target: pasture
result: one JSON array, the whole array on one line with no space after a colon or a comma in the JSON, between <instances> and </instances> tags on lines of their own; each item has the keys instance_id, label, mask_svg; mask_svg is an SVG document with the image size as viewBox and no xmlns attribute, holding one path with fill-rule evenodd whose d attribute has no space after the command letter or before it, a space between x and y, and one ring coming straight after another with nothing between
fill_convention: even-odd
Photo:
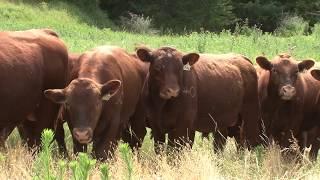
<instances>
[{"instance_id":1,"label":"pasture","mask_svg":"<svg viewBox=\"0 0 320 180\"><path fill-rule=\"evenodd\" d=\"M271 145L267 148L259 147L251 151L245 150L237 152L233 138L228 140L227 146L222 153L214 153L212 147L212 138L202 140L199 134L197 134L195 144L192 150L186 149L179 153L156 155L153 150L153 141L147 136L139 153L131 153L126 145L121 144L113 159L104 163L96 162L86 155L82 155L78 157L71 157L71 160L65 160L57 155L57 148L55 144L51 147L49 143L51 138L50 131L44 134L43 143L44 147L41 153L34 155L21 145L18 133L14 130L7 142L8 149L0 152L0 179L82 179L88 175L89 179L201 179L320 179L320 161L310 162L305 154L301 155L303 160L298 163L285 161L280 155L281 150L275 145ZM270 58L281 52L289 52L298 59L310 57L316 60L320 60L320 26L317 26L309 36L276 37L271 34L264 34L253 29L249 35L233 34L227 31L216 34L204 32L200 33L192 33L188 35L150 35L134 34L121 31L115 31L108 28L101 28L101 26L108 26L108 22L104 22L104 17L98 12L83 12L81 7L73 6L63 2L40 2L32 4L19 1L14 3L0 0L0 30L21 30L33 28L53 28L65 42L71 52L81 52L100 45L118 45L133 53L135 45L144 44L154 48L165 45L172 46L186 52L224 53L231 52L244 54L253 60L257 56L263 54ZM72 154L72 138L68 131L66 138L69 154Z\"/></svg>"}]
</instances>

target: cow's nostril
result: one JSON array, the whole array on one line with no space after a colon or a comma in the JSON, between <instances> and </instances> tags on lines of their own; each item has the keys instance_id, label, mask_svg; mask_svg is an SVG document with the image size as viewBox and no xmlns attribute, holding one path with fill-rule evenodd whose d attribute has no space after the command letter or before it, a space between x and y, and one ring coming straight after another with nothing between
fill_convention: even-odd
<instances>
[{"instance_id":1,"label":"cow's nostril","mask_svg":"<svg viewBox=\"0 0 320 180\"><path fill-rule=\"evenodd\" d=\"M91 135L91 133L90 129L76 128L74 128L73 131L74 136L78 139L90 139Z\"/></svg>"},{"instance_id":2,"label":"cow's nostril","mask_svg":"<svg viewBox=\"0 0 320 180\"><path fill-rule=\"evenodd\" d=\"M287 89L285 88L283 88L283 92L286 93L287 91Z\"/></svg>"}]
</instances>

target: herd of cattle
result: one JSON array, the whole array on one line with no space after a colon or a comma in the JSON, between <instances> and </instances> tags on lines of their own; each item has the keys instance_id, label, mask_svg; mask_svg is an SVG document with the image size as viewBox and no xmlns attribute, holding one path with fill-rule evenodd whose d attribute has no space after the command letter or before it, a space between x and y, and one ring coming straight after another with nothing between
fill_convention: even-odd
<instances>
[{"instance_id":1,"label":"herd of cattle","mask_svg":"<svg viewBox=\"0 0 320 180\"><path fill-rule=\"evenodd\" d=\"M227 137L234 137L240 146L250 148L265 142L264 136L276 142L282 147L288 147L293 137L297 139L301 149L311 145L311 158L316 159L320 143L320 70L312 68L315 62L311 60L297 61L288 54L280 54L270 61L264 56L256 57L257 67L245 56L237 54L223 54L219 55L209 54L185 53L170 47L163 47L156 49L150 49L146 47L138 47L135 54L130 54L120 47L110 46L103 46L78 54L70 53L63 42L54 31L47 29L34 29L25 31L0 32L0 128L1 146L5 146L5 141L16 126L22 138L30 147L39 146L41 133L46 128L53 129L61 153L67 153L64 138L63 121L67 122L73 137L74 153L86 151L88 143L93 142L93 153L97 159L105 159L110 155L120 139L129 143L132 148L139 148L146 134L146 127L151 128L155 144L155 151L159 153L161 145L165 143L165 135L168 134L168 145L172 147L180 147L188 144L192 145L196 130L205 136L213 132L215 150L223 149Z\"/></svg>"}]
</instances>

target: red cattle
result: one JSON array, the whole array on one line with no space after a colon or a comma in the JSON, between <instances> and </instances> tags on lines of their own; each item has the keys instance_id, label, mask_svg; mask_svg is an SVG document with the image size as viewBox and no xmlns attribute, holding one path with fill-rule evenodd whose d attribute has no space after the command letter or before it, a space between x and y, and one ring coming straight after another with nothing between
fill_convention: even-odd
<instances>
[{"instance_id":1,"label":"red cattle","mask_svg":"<svg viewBox=\"0 0 320 180\"><path fill-rule=\"evenodd\" d=\"M304 60L300 62L296 61L294 58L287 54L280 54L271 61L269 61L266 57L260 56L256 58L257 63L262 69L257 70L259 77L258 87L259 91L259 97L261 104L262 117L266 131L266 135L271 138L280 143L281 147L288 147L293 136L299 138L301 147L303 147L303 133L308 132L312 133L312 124L310 124L316 116L316 104L318 92L320 87L320 83L313 79L310 74L305 72L307 70L311 68L314 64L314 60ZM309 139L309 145L310 143L310 137Z\"/></svg>"},{"instance_id":2,"label":"red cattle","mask_svg":"<svg viewBox=\"0 0 320 180\"><path fill-rule=\"evenodd\" d=\"M257 145L259 136L259 123L260 119L257 86L257 77L256 72L251 62L246 58L240 55L229 54L223 55L216 55L189 53L185 54L173 48L167 47L163 47L155 50L151 50L147 48L138 48L137 53L138 57L143 61L151 63L148 76L143 91L143 97L148 113L149 122L155 141L155 152L159 152L159 144L165 143L165 134L168 133L170 145L179 146L189 142L192 145L195 130L205 133L214 132L216 143L216 148L222 148L225 143L225 138L228 134L228 129L235 126L241 121L244 131L243 137L251 145Z\"/></svg>"},{"instance_id":3,"label":"red cattle","mask_svg":"<svg viewBox=\"0 0 320 180\"><path fill-rule=\"evenodd\" d=\"M110 46L102 46L82 54L79 59L80 64L78 74L76 79L72 80L70 84L65 89L53 89L45 91L45 96L54 102L64 104L67 110L68 119L66 118L74 140L74 149L75 153L85 150L88 143L93 142L93 152L97 158L106 159L109 153L112 153L114 145L116 145L121 136L122 131L127 128L130 122L134 122L138 120L144 121L144 114L139 112L142 106L137 106L146 73L145 70L145 64L141 62L121 48ZM132 128L140 143L146 132L145 126L141 126Z\"/></svg>"},{"instance_id":4,"label":"red cattle","mask_svg":"<svg viewBox=\"0 0 320 180\"><path fill-rule=\"evenodd\" d=\"M28 146L39 145L41 133L44 128L54 128L54 123L57 117L59 106L51 102L44 97L43 91L50 88L64 88L67 76L68 58L67 50L63 42L59 39L57 34L53 31L48 29L31 29L33 30L9 32L0 32L0 69L1 79L0 83L1 87L0 92L2 98L0 104L1 109L0 114L0 127L2 135L1 139L4 141L11 132L13 128L22 123L26 123L32 120L32 130L28 135Z\"/></svg>"},{"instance_id":5,"label":"red cattle","mask_svg":"<svg viewBox=\"0 0 320 180\"><path fill-rule=\"evenodd\" d=\"M64 157L68 157L68 154L65 141L64 139L65 137L63 125L66 114L63 106L61 106L58 117L54 126L55 132L55 140L57 141L59 149L60 155L61 153ZM37 123L36 119L33 114L31 114L27 117L27 121L25 121L19 125L18 124L18 129L21 139L26 142L32 138L32 132L34 127ZM69 53L68 58L69 59L68 64L68 75L66 84L68 84L74 79L77 77L77 73L79 69L80 63L79 59L80 55L81 54L73 53Z\"/></svg>"},{"instance_id":6,"label":"red cattle","mask_svg":"<svg viewBox=\"0 0 320 180\"><path fill-rule=\"evenodd\" d=\"M315 160L317 159L318 151L320 147L320 90L320 86L318 86L316 87L318 92L316 97L314 97L316 100L316 118L314 117L309 118L304 124L304 130L305 130L303 136L304 138L306 136L307 141L305 141L304 147L312 145L310 153L312 159ZM312 76L317 80L320 81L320 70L318 69L313 69L310 71Z\"/></svg>"}]
</instances>

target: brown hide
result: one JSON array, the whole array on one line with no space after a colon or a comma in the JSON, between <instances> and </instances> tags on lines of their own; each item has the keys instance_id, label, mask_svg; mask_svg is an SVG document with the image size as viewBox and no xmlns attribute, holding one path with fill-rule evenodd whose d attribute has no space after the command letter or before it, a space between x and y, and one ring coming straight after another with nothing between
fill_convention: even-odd
<instances>
[{"instance_id":1,"label":"brown hide","mask_svg":"<svg viewBox=\"0 0 320 180\"><path fill-rule=\"evenodd\" d=\"M155 142L155 149L156 153L160 153L160 146L158 145L165 143L165 134L168 133L169 140L168 141L169 145L178 147L187 143L188 143L192 146L194 135L194 131L192 127L193 122L196 116L197 108L197 100L196 81L193 68L189 70L183 70L183 65L188 63L191 65L195 63L200 55L194 53L184 54L170 47L164 47L154 50L143 47L138 49L137 52L138 57L143 61L150 62L149 72L144 85L143 92L143 101L148 113L148 124L152 130L152 134Z\"/></svg>"},{"instance_id":2,"label":"brown hide","mask_svg":"<svg viewBox=\"0 0 320 180\"><path fill-rule=\"evenodd\" d=\"M138 115L136 114L142 106L137 106L139 100L142 87L146 73L144 69L144 64L129 54L124 50L118 47L110 46L102 46L86 52L81 55L78 60L80 64L77 78L73 79L69 85L64 90L52 90L45 92L48 98L58 103L64 103L67 109L68 117L66 119L73 136L74 142L74 149L75 153L86 149L86 144L92 141L94 154L97 158L106 159L108 154L113 151L113 145L117 144L123 130L129 125L129 121L135 121L138 119L144 122L144 116L142 113ZM136 135L143 138L145 134L145 126L142 125Z\"/></svg>"},{"instance_id":3,"label":"brown hide","mask_svg":"<svg viewBox=\"0 0 320 180\"><path fill-rule=\"evenodd\" d=\"M282 147L288 147L293 136L299 139L299 144L303 147L303 133L309 131L314 131L312 126L313 122L316 117L316 103L318 94L318 90L320 87L320 83L313 79L309 72L305 71L313 65L309 59L298 63L294 58L286 54L281 54L275 57L271 62L271 67L269 70L260 68L257 68L257 73L259 77L258 87L259 91L259 97L261 105L262 117L266 132L267 137L273 139L277 142L279 142ZM281 84L274 81L282 82L278 78L282 76L286 77L287 85L292 86L295 90L294 96L290 99L283 99L281 95ZM304 62L311 63L301 69L301 65ZM308 139L309 143L311 138ZM274 77L271 77L272 73ZM286 71L282 70L286 69Z\"/></svg>"},{"instance_id":4,"label":"brown hide","mask_svg":"<svg viewBox=\"0 0 320 180\"><path fill-rule=\"evenodd\" d=\"M256 72L250 60L242 55L234 54L223 54L219 55L205 54L201 54L199 62L195 64L194 68L197 76L198 92L198 120L194 123L195 130L207 133L213 131L218 142L216 142L219 149L223 146L228 135L236 136L240 140L241 136L241 144L247 142L249 146L254 146L259 143L260 127L259 129L260 120L257 85L257 77Z\"/></svg>"},{"instance_id":5,"label":"brown hide","mask_svg":"<svg viewBox=\"0 0 320 180\"><path fill-rule=\"evenodd\" d=\"M169 142L181 140L192 143L195 129L204 133L215 132L218 148L222 148L225 142L225 138L228 134L228 128L239 125L243 126L242 136L251 145L257 145L259 136L259 125L260 119L257 86L257 76L254 67L248 59L240 55L227 54L225 55L215 55L201 54L199 61L194 59L195 53L184 54L175 49L167 47L164 47L154 50L143 48L138 49L137 53L140 59L151 62L149 73L143 92L144 98L148 111L150 124L156 144L165 142L164 134L168 132ZM185 62L189 62L191 66L190 70L184 71ZM159 148L155 146L155 150L158 152ZM232 130L232 134L237 134L234 130ZM238 135L240 132L240 128L238 128ZM180 93L177 96L176 91Z\"/></svg>"},{"instance_id":6,"label":"brown hide","mask_svg":"<svg viewBox=\"0 0 320 180\"><path fill-rule=\"evenodd\" d=\"M54 104L48 100L43 96L43 91L49 88L62 88L65 86L67 71L68 60L67 55L67 50L64 44L58 37L57 33L49 29L31 29L33 30L9 32L0 32L0 70L2 79L0 82L1 86L0 93L3 98L0 103L1 110L0 115L1 120L0 125L1 129L8 128L10 129L2 139L6 139L14 127L21 123L33 120L31 129L27 137L29 146L38 145L40 142L40 136L43 129L48 128L54 129L54 121L56 121L59 105Z\"/></svg>"}]
</instances>

